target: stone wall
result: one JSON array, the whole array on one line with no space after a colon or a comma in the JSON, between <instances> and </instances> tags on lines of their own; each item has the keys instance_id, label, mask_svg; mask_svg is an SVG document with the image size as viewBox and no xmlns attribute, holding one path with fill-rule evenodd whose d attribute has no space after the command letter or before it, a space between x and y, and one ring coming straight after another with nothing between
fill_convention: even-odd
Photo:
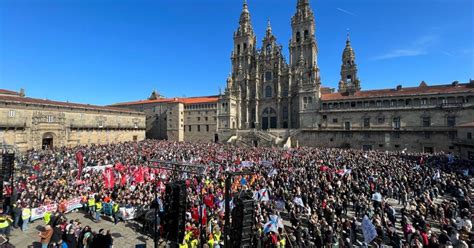
<instances>
[{"instance_id":1,"label":"stone wall","mask_svg":"<svg viewBox=\"0 0 474 248\"><path fill-rule=\"evenodd\" d=\"M217 132L217 110L213 107L214 108L193 109L189 109L185 110L184 115L184 140L194 142L214 142L214 137Z\"/></svg>"},{"instance_id":2,"label":"stone wall","mask_svg":"<svg viewBox=\"0 0 474 248\"><path fill-rule=\"evenodd\" d=\"M52 138L52 142L53 146L69 146L84 145L93 143L98 144L104 144L135 140L143 140L145 137L145 116L139 113L103 110L91 109L80 109L71 107L42 105L32 105L24 103L16 103L0 102L0 143L16 146L21 151L25 151L29 149L41 149L43 145L43 137Z\"/></svg>"},{"instance_id":3,"label":"stone wall","mask_svg":"<svg viewBox=\"0 0 474 248\"><path fill-rule=\"evenodd\" d=\"M402 150L406 148L411 151L427 152L434 151L456 152L453 143L460 135L458 126L472 121L474 114L474 107L470 104L465 103L463 107L448 108L430 107L403 109L389 109L379 110L375 109L359 110L323 110L319 112L317 127L304 129L298 134L296 141L299 146L348 147L359 149ZM400 125L395 123L399 120Z\"/></svg>"}]
</instances>

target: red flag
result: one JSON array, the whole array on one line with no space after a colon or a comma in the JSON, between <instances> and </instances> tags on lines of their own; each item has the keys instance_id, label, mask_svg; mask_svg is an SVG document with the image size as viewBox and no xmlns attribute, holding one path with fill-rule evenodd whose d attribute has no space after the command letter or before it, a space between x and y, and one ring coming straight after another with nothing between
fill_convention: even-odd
<instances>
[{"instance_id":1,"label":"red flag","mask_svg":"<svg viewBox=\"0 0 474 248\"><path fill-rule=\"evenodd\" d=\"M121 163L119 162L115 164L115 169L120 172L122 172L127 168Z\"/></svg>"},{"instance_id":2,"label":"red flag","mask_svg":"<svg viewBox=\"0 0 474 248\"><path fill-rule=\"evenodd\" d=\"M75 155L76 156L76 160L78 165L78 169L77 180L79 180L81 176L84 162L83 158L83 154L82 151L78 150Z\"/></svg>"},{"instance_id":3,"label":"red flag","mask_svg":"<svg viewBox=\"0 0 474 248\"><path fill-rule=\"evenodd\" d=\"M115 180L115 176L112 168L106 168L103 173L104 185L106 188L110 189L114 187Z\"/></svg>"},{"instance_id":4,"label":"red flag","mask_svg":"<svg viewBox=\"0 0 474 248\"><path fill-rule=\"evenodd\" d=\"M134 178L136 183L140 183L144 182L144 171L142 167L138 168L137 168L134 174Z\"/></svg>"},{"instance_id":5,"label":"red flag","mask_svg":"<svg viewBox=\"0 0 474 248\"><path fill-rule=\"evenodd\" d=\"M121 186L122 186L126 185L127 181L127 176L125 174L121 174L121 183L120 181Z\"/></svg>"}]
</instances>

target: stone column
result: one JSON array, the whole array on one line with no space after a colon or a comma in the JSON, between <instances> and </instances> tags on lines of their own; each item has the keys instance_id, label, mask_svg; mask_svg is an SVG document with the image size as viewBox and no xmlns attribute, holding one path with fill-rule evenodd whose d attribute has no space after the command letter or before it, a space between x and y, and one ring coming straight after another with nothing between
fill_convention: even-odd
<instances>
[{"instance_id":1,"label":"stone column","mask_svg":"<svg viewBox=\"0 0 474 248\"><path fill-rule=\"evenodd\" d=\"M238 129L242 129L241 128L242 119L243 113L242 109L243 111L242 103L243 105L242 96L242 91L240 83L238 88L239 90L237 102L236 104L238 109L237 112L238 115L237 118L236 122L237 126L236 128ZM228 124L231 125L231 123Z\"/></svg>"},{"instance_id":2,"label":"stone column","mask_svg":"<svg viewBox=\"0 0 474 248\"><path fill-rule=\"evenodd\" d=\"M260 111L259 107L260 97L260 81L257 72L256 76L255 87L255 129L260 129ZM258 67L257 65L257 69L258 71Z\"/></svg>"},{"instance_id":3,"label":"stone column","mask_svg":"<svg viewBox=\"0 0 474 248\"><path fill-rule=\"evenodd\" d=\"M278 97L277 102L277 127L278 129L281 128L282 117L281 112L281 99L282 98Z\"/></svg>"},{"instance_id":4,"label":"stone column","mask_svg":"<svg viewBox=\"0 0 474 248\"><path fill-rule=\"evenodd\" d=\"M249 100L247 97L246 104L246 114L245 119L246 121L245 120L246 129L249 129L250 125L249 124Z\"/></svg>"},{"instance_id":5,"label":"stone column","mask_svg":"<svg viewBox=\"0 0 474 248\"><path fill-rule=\"evenodd\" d=\"M260 116L259 101L260 101L257 97L255 107L255 127L256 129L260 129Z\"/></svg>"},{"instance_id":6,"label":"stone column","mask_svg":"<svg viewBox=\"0 0 474 248\"><path fill-rule=\"evenodd\" d=\"M292 127L292 107L291 109L292 104L291 103L292 99L291 94L289 94L288 103L288 129L291 129Z\"/></svg>"}]
</instances>

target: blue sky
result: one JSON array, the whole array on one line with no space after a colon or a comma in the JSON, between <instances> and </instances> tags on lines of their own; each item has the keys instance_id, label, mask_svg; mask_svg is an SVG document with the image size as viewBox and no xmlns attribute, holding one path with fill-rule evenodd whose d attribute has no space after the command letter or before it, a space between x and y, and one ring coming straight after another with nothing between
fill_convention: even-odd
<instances>
[{"instance_id":1,"label":"blue sky","mask_svg":"<svg viewBox=\"0 0 474 248\"><path fill-rule=\"evenodd\" d=\"M147 98L154 88L166 96L189 96L217 94L219 87L224 88L226 78L230 70L230 55L232 47L232 34L237 27L242 5L242 0L38 0L0 0L0 88L18 90L25 87L27 96L93 104L106 104ZM395 87L398 83L407 86L417 86L423 79L429 84L449 83L455 80L465 82L474 77L474 8L472 0L312 0L311 4L316 18L316 34L319 50L319 63L323 85L337 88L342 52L345 44L346 28L350 29L352 44L355 50L363 89ZM248 0L252 22L260 45L265 31L267 19L271 20L273 31L284 50L288 62L288 44L291 34L290 19L296 8L296 0Z\"/></svg>"}]
</instances>

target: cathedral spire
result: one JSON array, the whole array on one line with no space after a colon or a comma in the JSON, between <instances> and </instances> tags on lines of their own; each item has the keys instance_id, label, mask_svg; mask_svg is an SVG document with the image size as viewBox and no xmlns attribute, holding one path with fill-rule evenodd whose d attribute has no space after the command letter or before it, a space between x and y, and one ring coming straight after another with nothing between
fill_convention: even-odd
<instances>
[{"instance_id":1,"label":"cathedral spire","mask_svg":"<svg viewBox=\"0 0 474 248\"><path fill-rule=\"evenodd\" d=\"M245 0L244 0L243 7L240 17L240 21L239 22L241 26L250 22L250 13L248 9L247 1Z\"/></svg>"},{"instance_id":2,"label":"cathedral spire","mask_svg":"<svg viewBox=\"0 0 474 248\"><path fill-rule=\"evenodd\" d=\"M306 6L304 5L309 5L309 0L298 0L297 3L297 7Z\"/></svg>"},{"instance_id":3,"label":"cathedral spire","mask_svg":"<svg viewBox=\"0 0 474 248\"><path fill-rule=\"evenodd\" d=\"M270 21L270 19L267 20L267 24L266 33L267 37L272 35L272 29Z\"/></svg>"}]
</instances>

